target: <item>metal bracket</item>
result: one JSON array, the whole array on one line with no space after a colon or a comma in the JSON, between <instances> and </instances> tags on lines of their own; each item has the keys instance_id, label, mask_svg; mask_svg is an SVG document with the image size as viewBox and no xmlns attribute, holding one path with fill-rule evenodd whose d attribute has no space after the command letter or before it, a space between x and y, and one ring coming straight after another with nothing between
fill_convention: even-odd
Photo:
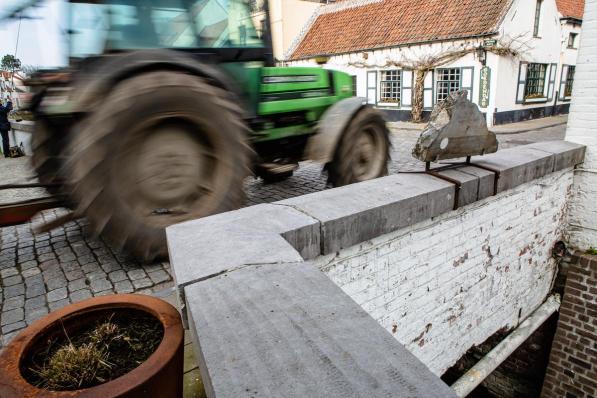
<instances>
[{"instance_id":1,"label":"metal bracket","mask_svg":"<svg viewBox=\"0 0 597 398\"><path fill-rule=\"evenodd\" d=\"M471 156L467 156L465 162L461 162L449 163L451 162L442 163L440 164L453 165L460 165L473 166L493 173L495 177L494 179L493 196L497 195L498 181L501 175L501 171L488 166L477 164L471 162ZM426 170L429 170L429 166L427 161L426 166Z\"/></svg>"},{"instance_id":2,"label":"metal bracket","mask_svg":"<svg viewBox=\"0 0 597 398\"><path fill-rule=\"evenodd\" d=\"M498 191L498 181L499 179L501 174L500 170L495 169L491 167L477 164L475 163L471 163L469 159L468 165L472 166L489 171L490 172L494 173L494 179L493 196L497 195Z\"/></svg>"},{"instance_id":3,"label":"metal bracket","mask_svg":"<svg viewBox=\"0 0 597 398\"><path fill-rule=\"evenodd\" d=\"M442 171L453 169L457 169L462 166L472 166L489 171L495 174L494 180L493 195L497 195L498 181L500 177L500 171L496 169L486 166L477 164L471 162L471 156L467 156L465 162L446 162L440 163L442 166L434 168L431 167L431 162L429 161L425 162L425 171L411 171L401 172L399 173L418 174L427 174L453 184L455 187L455 197L453 210L459 209L459 193L462 185L460 181L438 173Z\"/></svg>"}]
</instances>

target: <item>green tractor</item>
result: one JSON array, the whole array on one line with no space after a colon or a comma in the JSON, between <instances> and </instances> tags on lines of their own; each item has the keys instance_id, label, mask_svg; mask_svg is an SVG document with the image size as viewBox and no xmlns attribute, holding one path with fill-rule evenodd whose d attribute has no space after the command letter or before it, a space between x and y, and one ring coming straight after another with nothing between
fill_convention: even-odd
<instances>
[{"instance_id":1,"label":"green tractor","mask_svg":"<svg viewBox=\"0 0 597 398\"><path fill-rule=\"evenodd\" d=\"M315 67L275 67L269 33L257 34L251 19L249 0L71 0L68 5L70 17L68 33L70 65L62 70L40 72L28 82L34 94L30 105L37 121L33 141L33 165L41 182L53 193L63 196L76 217L86 217L93 232L104 237L116 247L146 261L167 255L165 228L172 224L238 208L244 201L243 180L252 173L270 182L290 177L300 161L309 159L324 163L331 185L340 186L386 175L389 156L389 134L382 115L353 95L352 78L347 74Z\"/></svg>"}]
</instances>

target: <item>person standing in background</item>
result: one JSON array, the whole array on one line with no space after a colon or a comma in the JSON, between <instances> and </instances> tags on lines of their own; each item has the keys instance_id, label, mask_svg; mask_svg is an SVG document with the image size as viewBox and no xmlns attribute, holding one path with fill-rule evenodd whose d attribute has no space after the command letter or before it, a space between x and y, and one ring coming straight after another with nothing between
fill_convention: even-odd
<instances>
[{"instance_id":1,"label":"person standing in background","mask_svg":"<svg viewBox=\"0 0 597 398\"><path fill-rule=\"evenodd\" d=\"M0 133L2 140L2 152L7 159L10 156L9 151L10 146L9 143L9 137L8 132L10 131L11 127L8 117L9 114L12 109L12 103L9 99L5 106L0 105Z\"/></svg>"}]
</instances>

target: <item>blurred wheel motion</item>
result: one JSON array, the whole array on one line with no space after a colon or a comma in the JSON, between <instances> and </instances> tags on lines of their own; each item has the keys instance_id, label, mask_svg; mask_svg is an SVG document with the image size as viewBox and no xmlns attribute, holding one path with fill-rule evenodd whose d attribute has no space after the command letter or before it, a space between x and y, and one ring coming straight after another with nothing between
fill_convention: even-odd
<instances>
[{"instance_id":1,"label":"blurred wheel motion","mask_svg":"<svg viewBox=\"0 0 597 398\"><path fill-rule=\"evenodd\" d=\"M240 117L240 111L225 92L204 82L201 78L178 72L152 72L121 82L95 111L79 122L67 149L66 172L66 185L72 199L77 204L76 213L87 217L95 234L101 234L111 243L147 262L167 255L165 228L171 224L237 208L243 203L244 197L242 181L249 173L249 148L246 143L247 128Z\"/></svg>"}]
</instances>

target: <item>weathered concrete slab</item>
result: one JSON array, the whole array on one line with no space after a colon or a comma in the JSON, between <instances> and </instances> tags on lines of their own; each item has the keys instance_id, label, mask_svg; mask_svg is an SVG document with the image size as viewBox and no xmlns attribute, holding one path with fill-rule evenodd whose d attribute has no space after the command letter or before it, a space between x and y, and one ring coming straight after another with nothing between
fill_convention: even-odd
<instances>
[{"instance_id":1,"label":"weathered concrete slab","mask_svg":"<svg viewBox=\"0 0 597 398\"><path fill-rule=\"evenodd\" d=\"M319 236L319 223L314 219L290 207L267 204L263 204L170 226L166 229L170 258L176 282L179 287L247 264L262 263L296 262L308 258L312 258L319 254L320 247Z\"/></svg>"},{"instance_id":2,"label":"weathered concrete slab","mask_svg":"<svg viewBox=\"0 0 597 398\"><path fill-rule=\"evenodd\" d=\"M554 155L543 150L534 149L527 146L506 149L495 153L480 157L473 157L472 163L498 170L500 174L497 185L497 193L502 192L540 177L552 172L554 168Z\"/></svg>"},{"instance_id":3,"label":"weathered concrete slab","mask_svg":"<svg viewBox=\"0 0 597 398\"><path fill-rule=\"evenodd\" d=\"M467 166L460 168L460 171L469 174L477 176L479 178L478 183L478 193L477 200L481 200L494 195L494 186L495 174L492 172L487 170L472 166Z\"/></svg>"},{"instance_id":4,"label":"weathered concrete slab","mask_svg":"<svg viewBox=\"0 0 597 398\"><path fill-rule=\"evenodd\" d=\"M437 172L441 175L460 182L461 183L461 187L459 191L459 207L461 207L493 195L494 183L495 174L486 170L472 166L462 166L455 169L450 169Z\"/></svg>"},{"instance_id":5,"label":"weathered concrete slab","mask_svg":"<svg viewBox=\"0 0 597 398\"><path fill-rule=\"evenodd\" d=\"M558 140L556 141L548 141L530 144L525 147L532 148L554 154L555 158L553 171L557 171L580 164L584 161L586 146L566 141Z\"/></svg>"},{"instance_id":6,"label":"weathered concrete slab","mask_svg":"<svg viewBox=\"0 0 597 398\"><path fill-rule=\"evenodd\" d=\"M460 188L458 192L458 206L460 207L473 202L477 200L479 184L479 177L465 173L458 169L450 169L448 170L440 171L438 174L456 181L460 182Z\"/></svg>"},{"instance_id":7,"label":"weathered concrete slab","mask_svg":"<svg viewBox=\"0 0 597 398\"><path fill-rule=\"evenodd\" d=\"M277 202L279 204L293 207L321 222L321 230L322 254L328 254L395 230L438 215L451 210L454 204L455 188L453 184L431 176L422 174L399 174L373 180Z\"/></svg>"},{"instance_id":8,"label":"weathered concrete slab","mask_svg":"<svg viewBox=\"0 0 597 398\"><path fill-rule=\"evenodd\" d=\"M366 397L455 397L454 392L429 370L336 285L313 265L306 263L276 265L254 265L192 284L184 289L196 340L195 346L203 381L208 397L325 397L329 398Z\"/></svg>"}]
</instances>

